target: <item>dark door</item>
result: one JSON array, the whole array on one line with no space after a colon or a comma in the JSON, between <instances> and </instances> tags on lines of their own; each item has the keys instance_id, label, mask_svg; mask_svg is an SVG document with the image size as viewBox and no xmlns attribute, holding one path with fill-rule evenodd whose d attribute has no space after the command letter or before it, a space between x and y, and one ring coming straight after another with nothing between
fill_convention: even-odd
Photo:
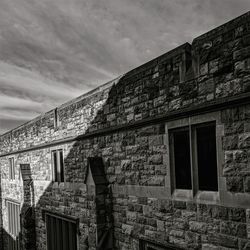
<instances>
[{"instance_id":1,"label":"dark door","mask_svg":"<svg viewBox=\"0 0 250 250\"><path fill-rule=\"evenodd\" d=\"M47 240L47 250L77 250L77 238L76 223L73 221L56 216L48 214L46 214L46 218Z\"/></svg>"}]
</instances>

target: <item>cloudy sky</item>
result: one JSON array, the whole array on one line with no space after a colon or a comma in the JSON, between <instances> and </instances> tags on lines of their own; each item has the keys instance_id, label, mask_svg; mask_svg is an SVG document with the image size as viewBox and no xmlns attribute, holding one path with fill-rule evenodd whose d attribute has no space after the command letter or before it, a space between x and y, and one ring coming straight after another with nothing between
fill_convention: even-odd
<instances>
[{"instance_id":1,"label":"cloudy sky","mask_svg":"<svg viewBox=\"0 0 250 250\"><path fill-rule=\"evenodd\" d=\"M250 0L244 0L91 0L0 0L0 134L39 115L66 101L78 96L155 57L187 41L191 42L193 38L229 20L250 10Z\"/></svg>"}]
</instances>

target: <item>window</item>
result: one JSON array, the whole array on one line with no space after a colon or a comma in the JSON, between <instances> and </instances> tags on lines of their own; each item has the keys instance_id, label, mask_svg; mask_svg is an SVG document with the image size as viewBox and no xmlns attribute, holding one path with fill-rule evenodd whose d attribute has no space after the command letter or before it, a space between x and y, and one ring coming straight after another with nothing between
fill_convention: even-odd
<instances>
[{"instance_id":1,"label":"window","mask_svg":"<svg viewBox=\"0 0 250 250\"><path fill-rule=\"evenodd\" d=\"M218 191L217 161L216 154L216 130L215 123L204 123L197 125L193 124L189 126L171 130L169 134L170 138L170 144L172 175L173 176L172 180L174 183L174 189L189 189L204 191Z\"/></svg>"},{"instance_id":2,"label":"window","mask_svg":"<svg viewBox=\"0 0 250 250\"><path fill-rule=\"evenodd\" d=\"M196 130L197 155L198 167L198 176L199 190L218 191L217 165L216 150L216 141L215 126L213 125L208 125L206 126L197 127Z\"/></svg>"},{"instance_id":3,"label":"window","mask_svg":"<svg viewBox=\"0 0 250 250\"><path fill-rule=\"evenodd\" d=\"M56 150L52 151L52 177L53 181L58 182L64 182L64 170L63 157L63 153L62 149L58 149L60 150Z\"/></svg>"},{"instance_id":4,"label":"window","mask_svg":"<svg viewBox=\"0 0 250 250\"><path fill-rule=\"evenodd\" d=\"M9 158L9 178L10 180L14 180L15 178L15 166L14 157L10 157L12 158Z\"/></svg>"},{"instance_id":5,"label":"window","mask_svg":"<svg viewBox=\"0 0 250 250\"><path fill-rule=\"evenodd\" d=\"M45 218L47 234L47 250L77 250L77 224L76 220L59 216L55 214L45 213Z\"/></svg>"},{"instance_id":6,"label":"window","mask_svg":"<svg viewBox=\"0 0 250 250\"><path fill-rule=\"evenodd\" d=\"M176 246L172 244L168 244L164 246L162 245L147 241L143 240L140 240L140 248L138 249L143 250L181 250L181 248L179 248Z\"/></svg>"},{"instance_id":7,"label":"window","mask_svg":"<svg viewBox=\"0 0 250 250\"><path fill-rule=\"evenodd\" d=\"M21 164L19 168L18 179L21 180L22 180L22 175L21 168Z\"/></svg>"},{"instance_id":8,"label":"window","mask_svg":"<svg viewBox=\"0 0 250 250\"><path fill-rule=\"evenodd\" d=\"M57 108L55 109L54 110L54 128L58 128L58 124L59 126L58 121L58 112Z\"/></svg>"},{"instance_id":9,"label":"window","mask_svg":"<svg viewBox=\"0 0 250 250\"><path fill-rule=\"evenodd\" d=\"M178 189L192 189L191 178L191 173L190 152L190 148L189 144L190 144L189 132L188 128L183 128L172 133L171 140L173 144L173 161L175 166L174 171L175 169L175 187Z\"/></svg>"},{"instance_id":10,"label":"window","mask_svg":"<svg viewBox=\"0 0 250 250\"><path fill-rule=\"evenodd\" d=\"M14 202L10 201L6 201L6 205L8 214L8 249L11 250L19 250L19 241L20 223L20 205Z\"/></svg>"}]
</instances>

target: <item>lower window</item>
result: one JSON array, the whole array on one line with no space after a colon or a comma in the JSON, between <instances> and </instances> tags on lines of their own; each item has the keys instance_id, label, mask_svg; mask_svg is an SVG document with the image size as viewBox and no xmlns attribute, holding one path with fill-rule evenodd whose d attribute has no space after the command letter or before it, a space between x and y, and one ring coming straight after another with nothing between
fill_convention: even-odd
<instances>
[{"instance_id":1,"label":"lower window","mask_svg":"<svg viewBox=\"0 0 250 250\"><path fill-rule=\"evenodd\" d=\"M53 214L45 213L45 217L47 233L47 250L77 250L77 224L75 220L73 220L55 215Z\"/></svg>"},{"instance_id":2,"label":"lower window","mask_svg":"<svg viewBox=\"0 0 250 250\"><path fill-rule=\"evenodd\" d=\"M20 249L19 242L20 224L20 205L14 202L10 201L6 201L6 205L8 213L8 250L18 250Z\"/></svg>"}]
</instances>

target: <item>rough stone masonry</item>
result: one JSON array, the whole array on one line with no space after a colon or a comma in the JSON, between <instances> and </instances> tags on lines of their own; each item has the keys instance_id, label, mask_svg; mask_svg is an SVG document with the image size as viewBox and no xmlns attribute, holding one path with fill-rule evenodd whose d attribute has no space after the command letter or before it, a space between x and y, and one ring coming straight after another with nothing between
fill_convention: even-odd
<instances>
[{"instance_id":1,"label":"rough stone masonry","mask_svg":"<svg viewBox=\"0 0 250 250\"><path fill-rule=\"evenodd\" d=\"M250 12L194 39L192 44L186 43L100 87L34 119L0 137L0 191L0 249L50 250L65 249L130 249L134 250L187 249L217 250L250 249ZM202 158L210 162L213 156L215 161L209 165Z\"/></svg>"}]
</instances>

